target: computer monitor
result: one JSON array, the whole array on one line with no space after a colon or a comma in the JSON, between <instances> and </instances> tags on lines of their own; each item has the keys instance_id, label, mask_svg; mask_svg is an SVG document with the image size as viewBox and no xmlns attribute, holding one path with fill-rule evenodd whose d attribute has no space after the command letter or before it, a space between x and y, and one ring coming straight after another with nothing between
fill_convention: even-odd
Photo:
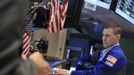
<instances>
[{"instance_id":1,"label":"computer monitor","mask_svg":"<svg viewBox=\"0 0 134 75\"><path fill-rule=\"evenodd\" d=\"M110 8L112 0L84 0L85 2L90 3L94 5L102 7L107 9L111 9Z\"/></svg>"},{"instance_id":2,"label":"computer monitor","mask_svg":"<svg viewBox=\"0 0 134 75\"><path fill-rule=\"evenodd\" d=\"M134 25L134 0L118 0L118 1L115 12L122 17Z\"/></svg>"},{"instance_id":3,"label":"computer monitor","mask_svg":"<svg viewBox=\"0 0 134 75\"><path fill-rule=\"evenodd\" d=\"M112 0L96 0L96 1L97 6L104 7L102 8L110 9L111 4Z\"/></svg>"}]
</instances>

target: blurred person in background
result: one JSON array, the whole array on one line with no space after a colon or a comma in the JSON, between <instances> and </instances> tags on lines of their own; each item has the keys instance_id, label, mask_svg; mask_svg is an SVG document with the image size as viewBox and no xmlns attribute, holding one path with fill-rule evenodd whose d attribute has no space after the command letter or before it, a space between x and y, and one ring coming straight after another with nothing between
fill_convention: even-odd
<instances>
[{"instance_id":1,"label":"blurred person in background","mask_svg":"<svg viewBox=\"0 0 134 75\"><path fill-rule=\"evenodd\" d=\"M22 59L18 51L19 48L22 43L22 32L26 24L25 23L25 17L27 13L29 4L28 0L0 0L0 75L48 75L51 71L51 69L48 63L43 59L42 55L38 52L36 52L29 57L29 59Z\"/></svg>"}]
</instances>

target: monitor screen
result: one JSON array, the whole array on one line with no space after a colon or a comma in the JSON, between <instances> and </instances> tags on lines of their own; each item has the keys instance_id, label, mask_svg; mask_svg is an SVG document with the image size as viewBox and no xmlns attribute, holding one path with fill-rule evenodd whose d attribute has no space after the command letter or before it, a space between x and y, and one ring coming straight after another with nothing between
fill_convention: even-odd
<instances>
[{"instance_id":1,"label":"monitor screen","mask_svg":"<svg viewBox=\"0 0 134 75\"><path fill-rule=\"evenodd\" d=\"M112 0L84 0L85 2L93 4L107 9L110 9L110 7Z\"/></svg>"},{"instance_id":2,"label":"monitor screen","mask_svg":"<svg viewBox=\"0 0 134 75\"><path fill-rule=\"evenodd\" d=\"M97 6L104 7L102 8L110 9L110 7L112 0L96 0Z\"/></svg>"},{"instance_id":3,"label":"monitor screen","mask_svg":"<svg viewBox=\"0 0 134 75\"><path fill-rule=\"evenodd\" d=\"M122 17L131 23L134 24L134 0L119 0L117 4L115 12Z\"/></svg>"}]
</instances>

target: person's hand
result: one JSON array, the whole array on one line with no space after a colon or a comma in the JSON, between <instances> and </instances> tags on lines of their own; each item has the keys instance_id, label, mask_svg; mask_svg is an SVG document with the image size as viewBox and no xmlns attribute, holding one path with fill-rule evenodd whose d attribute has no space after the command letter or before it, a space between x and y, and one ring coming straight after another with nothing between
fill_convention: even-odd
<instances>
[{"instance_id":1,"label":"person's hand","mask_svg":"<svg viewBox=\"0 0 134 75\"><path fill-rule=\"evenodd\" d=\"M29 58L30 59L34 61L37 67L38 75L49 75L51 72L51 68L47 61L44 60L42 56L39 52L34 52L36 53L31 54Z\"/></svg>"},{"instance_id":2,"label":"person's hand","mask_svg":"<svg viewBox=\"0 0 134 75\"><path fill-rule=\"evenodd\" d=\"M56 75L69 75L69 71L65 69L56 68L55 72L56 70Z\"/></svg>"}]
</instances>

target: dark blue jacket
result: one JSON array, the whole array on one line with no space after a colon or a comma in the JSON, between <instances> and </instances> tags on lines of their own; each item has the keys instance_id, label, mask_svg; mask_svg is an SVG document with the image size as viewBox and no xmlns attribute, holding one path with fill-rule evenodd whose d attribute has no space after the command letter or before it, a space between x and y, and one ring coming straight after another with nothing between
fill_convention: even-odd
<instances>
[{"instance_id":1,"label":"dark blue jacket","mask_svg":"<svg viewBox=\"0 0 134 75\"><path fill-rule=\"evenodd\" d=\"M115 46L109 50L101 61L100 60L102 53L101 53L99 58L97 62L93 68L89 70L83 70L73 71L72 70L71 75L114 75L125 66L127 65L127 61L126 57L123 52L120 46L121 45L116 45L118 46Z\"/></svg>"}]
</instances>

